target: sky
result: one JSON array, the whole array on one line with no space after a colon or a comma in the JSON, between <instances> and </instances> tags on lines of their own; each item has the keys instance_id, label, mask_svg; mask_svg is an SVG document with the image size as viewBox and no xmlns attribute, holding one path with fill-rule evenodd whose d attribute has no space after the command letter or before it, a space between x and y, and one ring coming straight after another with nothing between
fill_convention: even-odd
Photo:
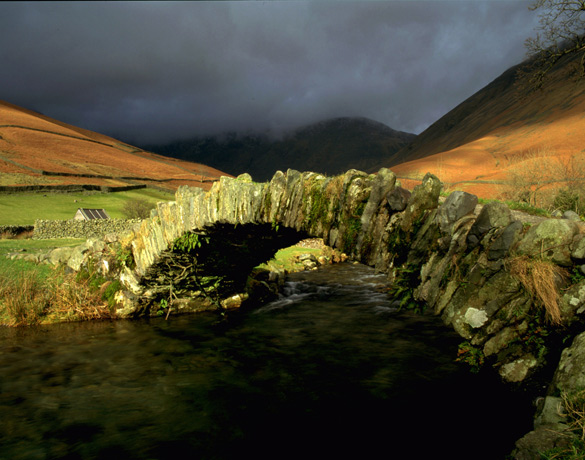
<instances>
[{"instance_id":1,"label":"sky","mask_svg":"<svg viewBox=\"0 0 585 460\"><path fill-rule=\"evenodd\" d=\"M228 132L262 132L278 136L300 126L335 117L367 117L399 130L417 134L512 66L526 59L525 39L535 35L538 14L527 7L533 2L520 0L435 0L427 1L275 0L271 1L147 2L0 2L0 99L63 121L142 146Z\"/></svg>"}]
</instances>

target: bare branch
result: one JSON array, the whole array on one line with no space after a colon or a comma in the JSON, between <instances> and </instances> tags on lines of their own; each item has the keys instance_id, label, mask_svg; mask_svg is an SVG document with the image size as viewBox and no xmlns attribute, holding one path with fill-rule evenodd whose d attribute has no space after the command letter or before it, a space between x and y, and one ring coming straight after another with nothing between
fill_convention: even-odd
<instances>
[{"instance_id":1,"label":"bare branch","mask_svg":"<svg viewBox=\"0 0 585 460\"><path fill-rule=\"evenodd\" d=\"M525 44L530 62L528 69L519 76L523 79L528 79L529 85L538 88L542 86L552 70L558 65L560 61L570 56L576 56L580 55L580 59L571 71L581 78L585 77L585 0L537 0L529 9L539 12L539 26L535 37L527 39Z\"/></svg>"}]
</instances>

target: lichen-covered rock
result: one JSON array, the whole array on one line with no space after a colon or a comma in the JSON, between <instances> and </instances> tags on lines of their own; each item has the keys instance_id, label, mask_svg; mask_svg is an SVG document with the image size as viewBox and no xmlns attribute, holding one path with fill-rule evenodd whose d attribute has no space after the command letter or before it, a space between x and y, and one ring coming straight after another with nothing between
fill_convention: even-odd
<instances>
[{"instance_id":1,"label":"lichen-covered rock","mask_svg":"<svg viewBox=\"0 0 585 460\"><path fill-rule=\"evenodd\" d=\"M382 167L372 182L371 189L367 203L361 217L361 227L363 232L366 233L374 219L374 215L378 213L382 200L394 189L396 181L396 177L394 173L388 169Z\"/></svg>"},{"instance_id":2,"label":"lichen-covered rock","mask_svg":"<svg viewBox=\"0 0 585 460\"><path fill-rule=\"evenodd\" d=\"M529 354L528 354L510 362L506 363L499 368L499 373L504 381L512 383L522 382L532 371L542 364L537 358Z\"/></svg>"},{"instance_id":3,"label":"lichen-covered rock","mask_svg":"<svg viewBox=\"0 0 585 460\"><path fill-rule=\"evenodd\" d=\"M554 376L552 383L555 389L564 392L573 393L585 389L585 333L580 333L573 341L571 345L563 350L560 361Z\"/></svg>"},{"instance_id":4,"label":"lichen-covered rock","mask_svg":"<svg viewBox=\"0 0 585 460\"><path fill-rule=\"evenodd\" d=\"M571 248L571 257L576 263L581 264L585 263L585 234L579 232L575 237L572 243Z\"/></svg>"},{"instance_id":5,"label":"lichen-covered rock","mask_svg":"<svg viewBox=\"0 0 585 460\"><path fill-rule=\"evenodd\" d=\"M50 264L55 265L66 265L74 251L74 248L70 247L60 247L62 248L57 248L49 252L47 256L47 260Z\"/></svg>"},{"instance_id":6,"label":"lichen-covered rock","mask_svg":"<svg viewBox=\"0 0 585 460\"><path fill-rule=\"evenodd\" d=\"M437 207L442 185L439 179L434 175L427 173L420 184L415 187L403 214L401 225L403 231L410 231L413 227L414 223L420 218L423 212Z\"/></svg>"},{"instance_id":7,"label":"lichen-covered rock","mask_svg":"<svg viewBox=\"0 0 585 460\"><path fill-rule=\"evenodd\" d=\"M511 456L513 460L543 460L542 454L547 451L555 448L566 449L569 445L570 441L570 437L551 428L543 425L537 429L530 432L516 442L516 447Z\"/></svg>"},{"instance_id":8,"label":"lichen-covered rock","mask_svg":"<svg viewBox=\"0 0 585 460\"><path fill-rule=\"evenodd\" d=\"M564 325L570 325L572 322L585 315L585 280L582 280L565 290L562 295L559 304Z\"/></svg>"},{"instance_id":9,"label":"lichen-covered rock","mask_svg":"<svg viewBox=\"0 0 585 460\"><path fill-rule=\"evenodd\" d=\"M571 256L573 239L579 233L579 229L575 222L564 219L547 219L531 227L519 243L518 250L519 253L534 257L539 257L545 260L549 260L561 266L572 266L572 261Z\"/></svg>"}]
</instances>

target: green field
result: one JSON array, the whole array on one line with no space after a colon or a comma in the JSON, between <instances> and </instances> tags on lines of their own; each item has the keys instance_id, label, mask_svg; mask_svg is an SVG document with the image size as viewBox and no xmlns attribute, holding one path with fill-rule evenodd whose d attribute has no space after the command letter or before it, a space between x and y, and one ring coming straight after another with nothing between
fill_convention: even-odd
<instances>
[{"instance_id":1,"label":"green field","mask_svg":"<svg viewBox=\"0 0 585 460\"><path fill-rule=\"evenodd\" d=\"M123 211L124 204L129 200L143 199L155 204L161 201L174 201L174 194L149 188L122 192L105 193L99 192L60 193L34 193L0 194L0 225L34 225L35 219L52 220L67 220L73 218L78 208L103 208L113 218L125 218Z\"/></svg>"},{"instance_id":2,"label":"green field","mask_svg":"<svg viewBox=\"0 0 585 460\"><path fill-rule=\"evenodd\" d=\"M34 270L45 276L49 274L51 270L51 266L44 264L40 265L27 261L18 259L12 260L6 257L7 254L14 252L32 253L50 250L57 247L74 246L82 244L84 240L80 239L62 239L44 240L22 239L0 239L0 277L16 276L20 273Z\"/></svg>"}]
</instances>

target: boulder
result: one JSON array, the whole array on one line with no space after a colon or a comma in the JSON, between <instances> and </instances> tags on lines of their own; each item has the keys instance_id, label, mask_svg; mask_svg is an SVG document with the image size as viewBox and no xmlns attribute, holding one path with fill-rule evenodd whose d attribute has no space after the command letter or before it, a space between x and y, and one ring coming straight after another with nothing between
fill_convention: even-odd
<instances>
[{"instance_id":1,"label":"boulder","mask_svg":"<svg viewBox=\"0 0 585 460\"><path fill-rule=\"evenodd\" d=\"M553 378L553 384L554 388L562 392L572 393L581 390L585 388L585 332L579 335L575 338L570 346L562 351L559 364Z\"/></svg>"},{"instance_id":2,"label":"boulder","mask_svg":"<svg viewBox=\"0 0 585 460\"><path fill-rule=\"evenodd\" d=\"M568 447L570 439L566 434L551 429L547 426L542 426L537 429L530 432L516 442L516 448L510 457L515 460L539 460L543 459L542 452L556 448L564 449Z\"/></svg>"},{"instance_id":3,"label":"boulder","mask_svg":"<svg viewBox=\"0 0 585 460\"><path fill-rule=\"evenodd\" d=\"M401 187L396 187L391 191L386 194L386 200L391 211L395 212L399 212L403 211L406 207L411 196L411 192Z\"/></svg>"},{"instance_id":4,"label":"boulder","mask_svg":"<svg viewBox=\"0 0 585 460\"><path fill-rule=\"evenodd\" d=\"M69 247L62 247L60 248L56 248L49 252L46 259L50 264L54 265L67 264L75 248Z\"/></svg>"},{"instance_id":5,"label":"boulder","mask_svg":"<svg viewBox=\"0 0 585 460\"><path fill-rule=\"evenodd\" d=\"M437 216L440 228L443 233L450 233L453 226L459 219L474 212L478 202L478 197L463 191L455 191L451 193L440 207Z\"/></svg>"},{"instance_id":6,"label":"boulder","mask_svg":"<svg viewBox=\"0 0 585 460\"><path fill-rule=\"evenodd\" d=\"M484 205L477 218L470 230L467 237L467 241L468 247L473 248L477 246L485 234L487 234L492 228L506 227L512 223L512 217L510 209L503 203L499 202L489 202L488 204Z\"/></svg>"},{"instance_id":7,"label":"boulder","mask_svg":"<svg viewBox=\"0 0 585 460\"><path fill-rule=\"evenodd\" d=\"M562 218L577 222L580 221L581 221L579 214L576 213L576 212L569 210L567 210L562 214Z\"/></svg>"},{"instance_id":8,"label":"boulder","mask_svg":"<svg viewBox=\"0 0 585 460\"><path fill-rule=\"evenodd\" d=\"M394 189L396 181L396 177L394 173L388 169L384 168L381 168L372 183L371 191L365 208L361 218L362 227L366 232L374 218L374 214L377 213L381 202Z\"/></svg>"},{"instance_id":9,"label":"boulder","mask_svg":"<svg viewBox=\"0 0 585 460\"><path fill-rule=\"evenodd\" d=\"M522 382L535 368L541 364L535 357L529 354L527 354L511 362L502 365L499 369L499 373L505 382L513 383Z\"/></svg>"},{"instance_id":10,"label":"boulder","mask_svg":"<svg viewBox=\"0 0 585 460\"><path fill-rule=\"evenodd\" d=\"M576 235L572 243L571 248L571 258L577 263L583 264L585 261L585 234L579 234Z\"/></svg>"},{"instance_id":11,"label":"boulder","mask_svg":"<svg viewBox=\"0 0 585 460\"><path fill-rule=\"evenodd\" d=\"M402 218L401 227L403 231L411 231L414 225L420 218L424 211L437 208L442 184L438 178L431 173L427 173L420 184L415 187L410 197Z\"/></svg>"},{"instance_id":12,"label":"boulder","mask_svg":"<svg viewBox=\"0 0 585 460\"><path fill-rule=\"evenodd\" d=\"M514 221L503 229L493 240L488 249L488 260L496 260L504 258L508 254L510 250L519 240L524 227L520 221Z\"/></svg>"},{"instance_id":13,"label":"boulder","mask_svg":"<svg viewBox=\"0 0 585 460\"><path fill-rule=\"evenodd\" d=\"M541 257L542 259L551 261L562 266L572 266L573 263L571 257L572 251L571 249L574 237L579 233L579 229L576 223L572 221L564 219L546 219L531 227L519 243L518 252L533 257Z\"/></svg>"}]
</instances>

